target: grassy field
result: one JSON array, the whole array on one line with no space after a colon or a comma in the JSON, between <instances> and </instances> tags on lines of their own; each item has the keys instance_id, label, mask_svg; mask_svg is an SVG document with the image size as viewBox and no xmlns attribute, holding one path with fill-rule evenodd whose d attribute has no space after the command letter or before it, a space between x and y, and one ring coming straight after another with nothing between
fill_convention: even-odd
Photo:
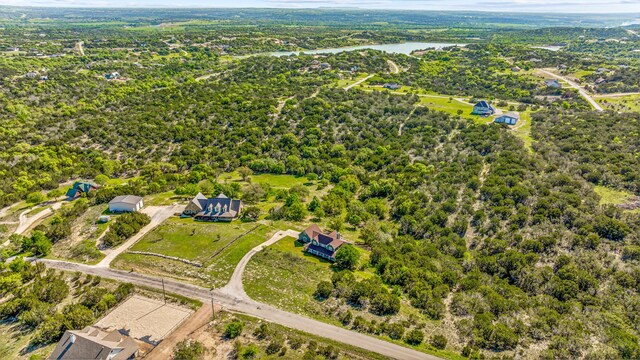
<instances>
[{"instance_id":1,"label":"grassy field","mask_svg":"<svg viewBox=\"0 0 640 360\"><path fill-rule=\"evenodd\" d=\"M630 192L613 189L602 186L595 186L594 191L601 197L600 204L603 205L618 205L623 204L629 201L634 195ZM640 214L640 208L638 209L630 210L626 210L627 212L632 213L636 213Z\"/></svg>"},{"instance_id":2,"label":"grassy field","mask_svg":"<svg viewBox=\"0 0 640 360\"><path fill-rule=\"evenodd\" d=\"M129 270L133 269L139 272L161 276L166 276L204 286L212 286L219 287L225 285L229 280L235 267L243 256L254 247L265 241L276 231L274 228L256 223L244 223L237 221L230 223L212 223L196 222L192 219L188 218L183 219L171 218L146 235L130 249L132 250L155 253L184 259L201 263L204 267L200 268L179 261L146 255L124 253L117 257L112 266L117 268Z\"/></svg>"},{"instance_id":3,"label":"grassy field","mask_svg":"<svg viewBox=\"0 0 640 360\"><path fill-rule=\"evenodd\" d=\"M610 110L626 112L635 112L640 111L640 95L630 95L611 97L599 96L597 95L593 97L598 103L606 109Z\"/></svg>"},{"instance_id":4,"label":"grassy field","mask_svg":"<svg viewBox=\"0 0 640 360\"><path fill-rule=\"evenodd\" d=\"M253 223L244 223L237 221L230 223L211 223L197 222L190 218L178 218L174 217L167 220L147 234L131 248L131 250L157 253L200 262L205 262L211 256L243 234L261 225Z\"/></svg>"}]
</instances>

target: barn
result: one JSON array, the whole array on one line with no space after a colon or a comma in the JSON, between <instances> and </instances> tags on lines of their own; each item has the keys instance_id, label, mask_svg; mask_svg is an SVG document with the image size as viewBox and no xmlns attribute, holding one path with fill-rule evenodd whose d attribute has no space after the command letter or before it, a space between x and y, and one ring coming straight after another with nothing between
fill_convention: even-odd
<instances>
[{"instance_id":1,"label":"barn","mask_svg":"<svg viewBox=\"0 0 640 360\"><path fill-rule=\"evenodd\" d=\"M133 212L138 211L144 206L143 202L143 198L139 196L129 195L122 195L116 197L109 202L109 211L113 213L128 212Z\"/></svg>"}]
</instances>

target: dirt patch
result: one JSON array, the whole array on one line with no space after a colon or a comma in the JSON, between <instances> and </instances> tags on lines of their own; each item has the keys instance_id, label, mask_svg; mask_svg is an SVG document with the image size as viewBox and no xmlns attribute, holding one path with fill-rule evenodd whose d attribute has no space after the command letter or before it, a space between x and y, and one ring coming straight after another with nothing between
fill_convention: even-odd
<instances>
[{"instance_id":1,"label":"dirt patch","mask_svg":"<svg viewBox=\"0 0 640 360\"><path fill-rule=\"evenodd\" d=\"M639 196L635 196L631 198L628 201L623 204L618 205L618 207L624 210L631 210L640 209L640 198Z\"/></svg>"},{"instance_id":2,"label":"dirt patch","mask_svg":"<svg viewBox=\"0 0 640 360\"><path fill-rule=\"evenodd\" d=\"M162 301L155 300L139 296L133 296L117 307L97 323L95 325L102 328L111 329L123 329L132 337L150 344L156 345L167 336L193 313L191 310L171 304L166 304Z\"/></svg>"}]
</instances>

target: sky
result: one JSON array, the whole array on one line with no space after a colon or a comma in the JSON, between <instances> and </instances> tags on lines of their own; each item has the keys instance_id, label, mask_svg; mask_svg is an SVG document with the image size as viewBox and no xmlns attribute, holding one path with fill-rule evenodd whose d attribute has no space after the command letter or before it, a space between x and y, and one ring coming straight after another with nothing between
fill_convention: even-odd
<instances>
[{"instance_id":1,"label":"sky","mask_svg":"<svg viewBox=\"0 0 640 360\"><path fill-rule=\"evenodd\" d=\"M0 5L29 6L90 7L205 7L209 8L220 7L240 8L245 7L276 8L320 8L324 7L343 8L388 9L421 10L471 10L517 12L558 12L581 13L640 13L640 0L176 0L10 0L0 0Z\"/></svg>"}]
</instances>

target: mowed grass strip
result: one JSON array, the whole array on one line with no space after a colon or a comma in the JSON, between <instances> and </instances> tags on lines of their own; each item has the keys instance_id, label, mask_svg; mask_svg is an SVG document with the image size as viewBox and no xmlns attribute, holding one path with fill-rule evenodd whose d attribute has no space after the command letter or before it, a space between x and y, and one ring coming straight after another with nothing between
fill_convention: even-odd
<instances>
[{"instance_id":1,"label":"mowed grass strip","mask_svg":"<svg viewBox=\"0 0 640 360\"><path fill-rule=\"evenodd\" d=\"M171 218L146 235L130 249L130 250L149 252L172 256L193 261L205 261L238 237L257 226L255 223L244 223L237 221L229 223L215 223L197 222L190 218Z\"/></svg>"}]
</instances>

